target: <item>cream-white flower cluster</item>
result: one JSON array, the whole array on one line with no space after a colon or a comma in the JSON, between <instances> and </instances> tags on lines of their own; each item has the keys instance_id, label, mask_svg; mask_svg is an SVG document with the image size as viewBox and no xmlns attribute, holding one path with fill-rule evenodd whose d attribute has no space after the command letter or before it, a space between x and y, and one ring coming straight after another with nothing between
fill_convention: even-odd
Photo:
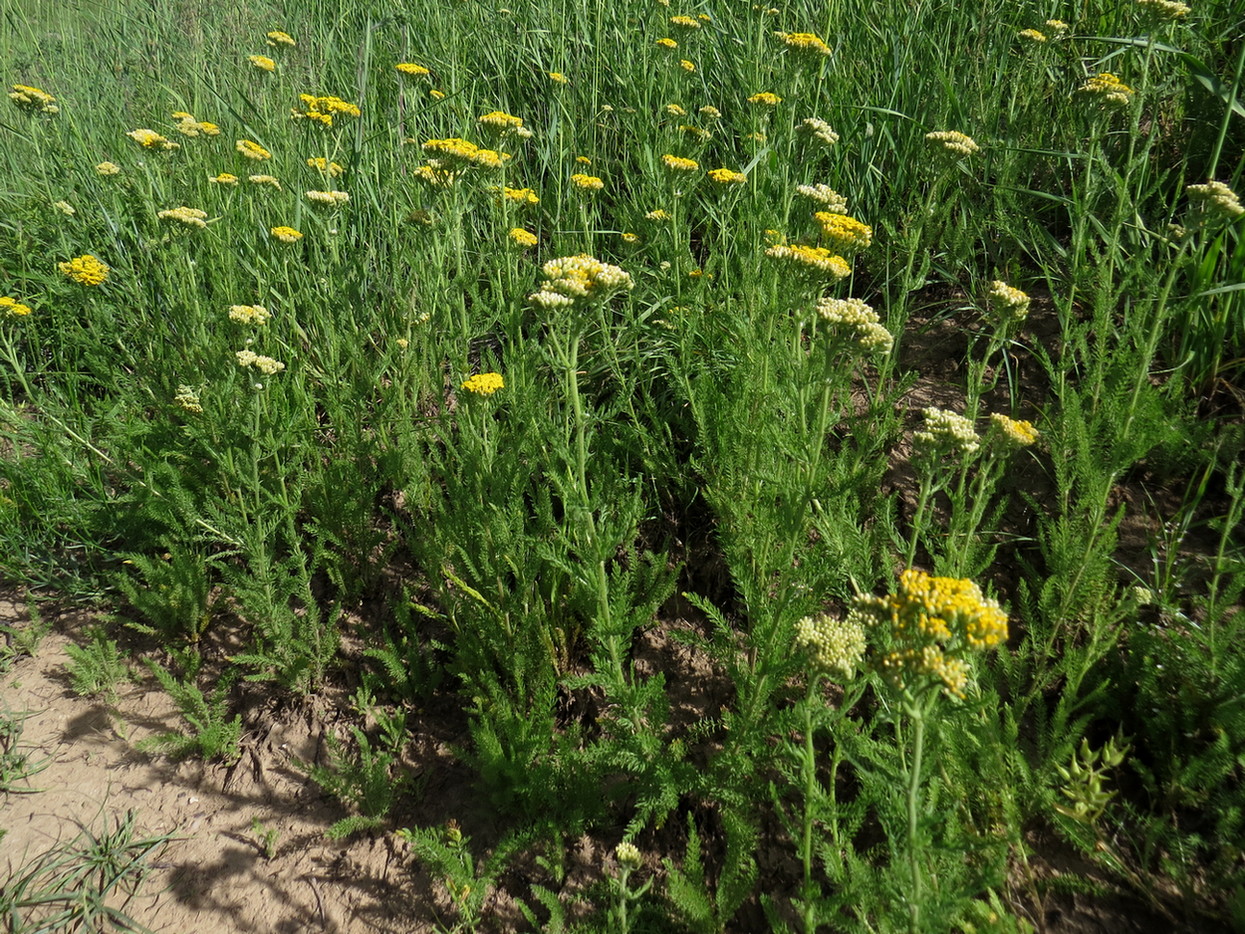
<instances>
[{"instance_id":1,"label":"cream-white flower cluster","mask_svg":"<svg viewBox=\"0 0 1245 934\"><path fill-rule=\"evenodd\" d=\"M285 364L267 356L256 354L249 350L236 351L238 366L245 368L252 367L269 376L282 372L285 368Z\"/></svg>"},{"instance_id":2,"label":"cream-white flower cluster","mask_svg":"<svg viewBox=\"0 0 1245 934\"><path fill-rule=\"evenodd\" d=\"M1186 190L1190 200L1203 214L1231 220L1245 213L1245 207L1241 203L1237 195L1224 183L1212 180L1204 184L1189 185Z\"/></svg>"},{"instance_id":3,"label":"cream-white flower cluster","mask_svg":"<svg viewBox=\"0 0 1245 934\"><path fill-rule=\"evenodd\" d=\"M331 207L343 205L349 202L350 197L347 192L334 190L328 191L312 190L308 190L305 195L312 203Z\"/></svg>"},{"instance_id":4,"label":"cream-white flower cluster","mask_svg":"<svg viewBox=\"0 0 1245 934\"><path fill-rule=\"evenodd\" d=\"M980 152L980 147L969 135L956 131L935 131L926 134L924 139L955 155L970 156Z\"/></svg>"},{"instance_id":5,"label":"cream-white flower cluster","mask_svg":"<svg viewBox=\"0 0 1245 934\"><path fill-rule=\"evenodd\" d=\"M802 618L795 624L795 645L808 653L812 665L819 671L847 680L854 674L866 651L865 631L862 614L853 608L846 618L841 620L826 614Z\"/></svg>"},{"instance_id":6,"label":"cream-white flower cluster","mask_svg":"<svg viewBox=\"0 0 1245 934\"><path fill-rule=\"evenodd\" d=\"M956 451L965 455L976 453L980 446L980 439L970 420L958 414L935 407L928 407L922 412L925 426L923 431L914 432L913 439L921 453L936 454L948 451Z\"/></svg>"},{"instance_id":7,"label":"cream-white flower cluster","mask_svg":"<svg viewBox=\"0 0 1245 934\"><path fill-rule=\"evenodd\" d=\"M881 324L878 314L864 301L854 298L841 299L824 297L816 306L820 318L830 324L834 335L856 344L867 352L889 353L893 345L893 335Z\"/></svg>"},{"instance_id":8,"label":"cream-white flower cluster","mask_svg":"<svg viewBox=\"0 0 1245 934\"><path fill-rule=\"evenodd\" d=\"M814 185L799 185L796 190L798 194L824 206L828 212L836 214L847 214L847 202L846 198L825 184L816 184Z\"/></svg>"},{"instance_id":9,"label":"cream-white flower cluster","mask_svg":"<svg viewBox=\"0 0 1245 934\"><path fill-rule=\"evenodd\" d=\"M619 267L602 262L585 253L574 256L559 258L545 263L542 269L545 279L538 291L530 295L529 299L535 304L545 308L568 307L582 302L602 300L619 291L631 290L634 284L631 276Z\"/></svg>"},{"instance_id":10,"label":"cream-white flower cluster","mask_svg":"<svg viewBox=\"0 0 1245 934\"><path fill-rule=\"evenodd\" d=\"M812 139L828 147L836 145L840 138L838 133L834 131L830 125L822 120L814 117L804 118L797 130L808 135Z\"/></svg>"},{"instance_id":11,"label":"cream-white flower cluster","mask_svg":"<svg viewBox=\"0 0 1245 934\"><path fill-rule=\"evenodd\" d=\"M989 295L990 304L1001 320L1005 322L1012 321L1018 322L1024 320L1028 314L1030 303L1030 298L1028 294L1007 284L1000 280L994 280L991 284Z\"/></svg>"},{"instance_id":12,"label":"cream-white flower cluster","mask_svg":"<svg viewBox=\"0 0 1245 934\"><path fill-rule=\"evenodd\" d=\"M237 304L229 306L229 319L239 324L263 326L271 319L271 314L263 305L244 305Z\"/></svg>"}]
</instances>

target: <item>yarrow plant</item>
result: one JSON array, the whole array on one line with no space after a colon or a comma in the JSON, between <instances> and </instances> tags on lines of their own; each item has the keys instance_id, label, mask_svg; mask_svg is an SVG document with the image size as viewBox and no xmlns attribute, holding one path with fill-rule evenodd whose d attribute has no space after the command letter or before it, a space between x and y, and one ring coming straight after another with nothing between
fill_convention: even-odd
<instances>
[{"instance_id":1,"label":"yarrow plant","mask_svg":"<svg viewBox=\"0 0 1245 934\"><path fill-rule=\"evenodd\" d=\"M634 283L631 276L620 267L601 262L587 253L548 261L542 268L545 279L539 290L528 297L533 303L544 308L556 308L603 301L618 292L633 289Z\"/></svg>"},{"instance_id":2,"label":"yarrow plant","mask_svg":"<svg viewBox=\"0 0 1245 934\"><path fill-rule=\"evenodd\" d=\"M1211 220L1233 220L1245 214L1245 205L1242 205L1237 195L1226 184L1212 180L1204 184L1187 185L1186 193L1196 213L1195 223L1204 223Z\"/></svg>"},{"instance_id":3,"label":"yarrow plant","mask_svg":"<svg viewBox=\"0 0 1245 934\"><path fill-rule=\"evenodd\" d=\"M32 309L27 305L9 296L0 296L0 313L7 317L16 318L28 316L32 313Z\"/></svg>"},{"instance_id":4,"label":"yarrow plant","mask_svg":"<svg viewBox=\"0 0 1245 934\"><path fill-rule=\"evenodd\" d=\"M576 173L571 176L570 181L576 188L586 191L599 191L604 189L604 181L599 177L581 173Z\"/></svg>"},{"instance_id":5,"label":"yarrow plant","mask_svg":"<svg viewBox=\"0 0 1245 934\"><path fill-rule=\"evenodd\" d=\"M847 277L851 272L851 267L844 258L823 247L816 247L798 244L776 244L765 250L765 255L800 271L826 275L835 280Z\"/></svg>"},{"instance_id":6,"label":"yarrow plant","mask_svg":"<svg viewBox=\"0 0 1245 934\"><path fill-rule=\"evenodd\" d=\"M829 124L818 118L810 117L804 119L796 128L798 132L828 147L836 145L840 138L839 134L833 130Z\"/></svg>"},{"instance_id":7,"label":"yarrow plant","mask_svg":"<svg viewBox=\"0 0 1245 934\"><path fill-rule=\"evenodd\" d=\"M817 35L810 33L787 33L779 32L774 34L790 49L797 52L810 54L815 57L831 56L831 49Z\"/></svg>"},{"instance_id":8,"label":"yarrow plant","mask_svg":"<svg viewBox=\"0 0 1245 934\"><path fill-rule=\"evenodd\" d=\"M1120 81L1118 77L1111 73L1100 73L1091 77L1077 89L1080 94L1085 97L1102 101L1110 105L1121 107L1127 106L1131 101L1135 92L1132 88Z\"/></svg>"},{"instance_id":9,"label":"yarrow plant","mask_svg":"<svg viewBox=\"0 0 1245 934\"><path fill-rule=\"evenodd\" d=\"M841 215L846 214L847 208L847 199L836 191L825 184L807 184L797 186L796 193L823 206L829 213Z\"/></svg>"},{"instance_id":10,"label":"yarrow plant","mask_svg":"<svg viewBox=\"0 0 1245 934\"><path fill-rule=\"evenodd\" d=\"M206 220L208 216L207 212L198 209L183 206L159 211L157 215L159 219L172 221L188 227L202 229L207 227Z\"/></svg>"},{"instance_id":11,"label":"yarrow plant","mask_svg":"<svg viewBox=\"0 0 1245 934\"><path fill-rule=\"evenodd\" d=\"M1027 317L1030 304L1030 297L1024 292L1007 284L1000 280L994 280L989 291L989 304L999 321L1000 325L1023 321Z\"/></svg>"},{"instance_id":12,"label":"yarrow plant","mask_svg":"<svg viewBox=\"0 0 1245 934\"><path fill-rule=\"evenodd\" d=\"M35 87L17 84L12 86L8 96L18 109L31 114L44 114L53 115L59 112L55 97Z\"/></svg>"},{"instance_id":13,"label":"yarrow plant","mask_svg":"<svg viewBox=\"0 0 1245 934\"><path fill-rule=\"evenodd\" d=\"M462 389L472 394L485 396L490 395L505 387L504 379L500 374L492 372L473 375L461 384Z\"/></svg>"},{"instance_id":14,"label":"yarrow plant","mask_svg":"<svg viewBox=\"0 0 1245 934\"><path fill-rule=\"evenodd\" d=\"M265 325L271 318L271 314L266 307L259 305L242 305L238 304L229 306L228 316L230 320L240 324L259 326Z\"/></svg>"},{"instance_id":15,"label":"yarrow plant","mask_svg":"<svg viewBox=\"0 0 1245 934\"><path fill-rule=\"evenodd\" d=\"M290 244L295 243L303 238L303 234L294 228L287 226L275 226L270 231L272 237L284 243Z\"/></svg>"},{"instance_id":16,"label":"yarrow plant","mask_svg":"<svg viewBox=\"0 0 1245 934\"><path fill-rule=\"evenodd\" d=\"M925 139L942 150L955 155L964 156L970 156L980 152L980 147L969 135L956 131L933 131L925 135Z\"/></svg>"},{"instance_id":17,"label":"yarrow plant","mask_svg":"<svg viewBox=\"0 0 1245 934\"><path fill-rule=\"evenodd\" d=\"M110 269L107 265L92 255L86 254L68 261L59 263L58 268L62 274L80 284L88 286L99 286L109 278Z\"/></svg>"},{"instance_id":18,"label":"yarrow plant","mask_svg":"<svg viewBox=\"0 0 1245 934\"><path fill-rule=\"evenodd\" d=\"M237 140L235 144L235 149L244 156L249 159L256 161L264 161L272 158L271 152L253 141L244 139L242 140Z\"/></svg>"},{"instance_id":19,"label":"yarrow plant","mask_svg":"<svg viewBox=\"0 0 1245 934\"><path fill-rule=\"evenodd\" d=\"M893 335L882 325L876 312L862 300L854 298L841 299L835 298L822 298L816 308L818 318L827 324L836 342L857 348L867 353L887 354L893 348Z\"/></svg>"},{"instance_id":20,"label":"yarrow plant","mask_svg":"<svg viewBox=\"0 0 1245 934\"><path fill-rule=\"evenodd\" d=\"M821 227L822 236L830 242L832 248L846 252L852 252L868 248L872 242L872 228L860 221L847 215L830 212L816 212L813 217Z\"/></svg>"},{"instance_id":21,"label":"yarrow plant","mask_svg":"<svg viewBox=\"0 0 1245 934\"><path fill-rule=\"evenodd\" d=\"M825 613L801 618L796 624L794 641L797 648L807 653L810 663L814 669L844 683L853 677L863 661L866 651L865 617L859 610L852 610L843 620Z\"/></svg>"},{"instance_id":22,"label":"yarrow plant","mask_svg":"<svg viewBox=\"0 0 1245 934\"><path fill-rule=\"evenodd\" d=\"M172 142L162 135L150 129L141 128L126 132L125 134L145 149L153 149L163 151L172 151L180 148L180 144Z\"/></svg>"},{"instance_id":23,"label":"yarrow plant","mask_svg":"<svg viewBox=\"0 0 1245 934\"><path fill-rule=\"evenodd\" d=\"M257 354L247 349L236 351L235 357L240 368L253 368L266 375L275 375L285 370L285 364L271 357Z\"/></svg>"},{"instance_id":24,"label":"yarrow plant","mask_svg":"<svg viewBox=\"0 0 1245 934\"><path fill-rule=\"evenodd\" d=\"M669 154L662 155L662 162L666 169L672 172L681 173L687 173L694 172L699 170L699 164L694 160L676 156Z\"/></svg>"}]
</instances>

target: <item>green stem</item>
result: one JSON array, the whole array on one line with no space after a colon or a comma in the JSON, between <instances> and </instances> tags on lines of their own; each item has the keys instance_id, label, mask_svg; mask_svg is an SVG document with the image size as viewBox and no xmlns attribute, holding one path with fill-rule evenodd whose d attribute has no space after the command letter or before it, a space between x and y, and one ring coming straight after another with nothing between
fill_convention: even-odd
<instances>
[{"instance_id":1,"label":"green stem","mask_svg":"<svg viewBox=\"0 0 1245 934\"><path fill-rule=\"evenodd\" d=\"M911 890L908 896L910 934L920 934L920 914L922 895L922 877L920 863L919 825L921 776L925 729L924 707L916 703L907 703L904 708L913 721L913 749L908 778L907 799L908 833L908 850Z\"/></svg>"}]
</instances>

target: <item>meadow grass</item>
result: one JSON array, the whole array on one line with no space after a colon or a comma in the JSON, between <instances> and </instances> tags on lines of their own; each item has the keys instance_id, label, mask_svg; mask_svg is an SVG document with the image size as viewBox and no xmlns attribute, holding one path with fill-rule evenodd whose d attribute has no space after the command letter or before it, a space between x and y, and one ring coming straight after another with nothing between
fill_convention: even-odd
<instances>
[{"instance_id":1,"label":"meadow grass","mask_svg":"<svg viewBox=\"0 0 1245 934\"><path fill-rule=\"evenodd\" d=\"M503 831L487 860L455 824L404 831L469 930L488 923L488 895L517 853L538 854L546 874L516 895L533 927L626 930L1026 931L1043 925L1038 839L1059 837L1142 908L1176 923L1245 923L1241 781L1245 543L1242 539L1243 215L1242 19L1225 4L1099 3L724 4L531 2L163 4L1 1L0 48L13 103L0 116L0 381L0 564L8 582L40 597L97 601L110 611L109 666L123 632L165 649L148 667L182 707L191 731L159 738L182 753L236 755L243 686L258 681L295 703L342 676L346 632L363 639L367 669L330 767L310 774L348 809L335 834L400 822L413 711L440 697L467 717L468 739L457 751ZM679 717L678 672L645 672L637 648L650 633L682 642L729 686L694 725ZM584 905L560 894L564 841L586 831L617 848ZM757 857L788 848L801 871L771 878ZM223 656L213 632L227 625L245 647ZM1120 533L1150 523L1149 558Z\"/></svg>"}]
</instances>

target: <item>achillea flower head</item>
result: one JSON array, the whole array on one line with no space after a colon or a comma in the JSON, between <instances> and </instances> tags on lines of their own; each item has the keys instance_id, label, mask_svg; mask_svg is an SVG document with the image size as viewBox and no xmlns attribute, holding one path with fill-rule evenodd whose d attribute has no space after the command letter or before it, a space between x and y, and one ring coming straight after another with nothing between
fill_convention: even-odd
<instances>
[{"instance_id":1,"label":"achillea flower head","mask_svg":"<svg viewBox=\"0 0 1245 934\"><path fill-rule=\"evenodd\" d=\"M216 176L207 178L210 183L226 186L233 186L235 187L239 185L239 180L238 176L228 173L221 173Z\"/></svg>"},{"instance_id":2,"label":"achillea flower head","mask_svg":"<svg viewBox=\"0 0 1245 934\"><path fill-rule=\"evenodd\" d=\"M832 129L828 123L817 118L811 117L803 120L796 128L798 132L827 147L835 146L839 140L839 134Z\"/></svg>"},{"instance_id":3,"label":"achillea flower head","mask_svg":"<svg viewBox=\"0 0 1245 934\"><path fill-rule=\"evenodd\" d=\"M604 181L600 178L595 176L579 173L571 175L570 181L576 188L587 191L601 191L604 187Z\"/></svg>"},{"instance_id":4,"label":"achillea flower head","mask_svg":"<svg viewBox=\"0 0 1245 934\"><path fill-rule=\"evenodd\" d=\"M289 244L295 243L303 238L303 234L297 230L288 226L277 226L270 229L271 236L281 242Z\"/></svg>"},{"instance_id":5,"label":"achillea flower head","mask_svg":"<svg viewBox=\"0 0 1245 934\"><path fill-rule=\"evenodd\" d=\"M238 365L243 368L255 368L265 375L271 376L281 372L285 369L285 364L276 360L272 357L256 354L248 349L244 349L235 353Z\"/></svg>"},{"instance_id":6,"label":"achillea flower head","mask_svg":"<svg viewBox=\"0 0 1245 934\"><path fill-rule=\"evenodd\" d=\"M636 871L642 864L642 856L638 848L630 842L622 841L615 849L615 856L621 868L626 871Z\"/></svg>"},{"instance_id":7,"label":"achillea flower head","mask_svg":"<svg viewBox=\"0 0 1245 934\"><path fill-rule=\"evenodd\" d=\"M141 128L126 132L128 136L145 149L153 149L161 151L172 151L180 148L179 144L172 142L160 134L150 129Z\"/></svg>"},{"instance_id":8,"label":"achillea flower head","mask_svg":"<svg viewBox=\"0 0 1245 934\"><path fill-rule=\"evenodd\" d=\"M307 165L330 177L336 178L343 174L344 170L343 166L336 162L331 162L322 157L311 157L306 160Z\"/></svg>"},{"instance_id":9,"label":"achillea flower head","mask_svg":"<svg viewBox=\"0 0 1245 934\"><path fill-rule=\"evenodd\" d=\"M1030 297L1022 291L1008 285L1000 280L994 280L989 291L989 300L991 307L998 316L1002 323L1017 322L1022 321L1027 317L1030 304Z\"/></svg>"},{"instance_id":10,"label":"achillea flower head","mask_svg":"<svg viewBox=\"0 0 1245 934\"><path fill-rule=\"evenodd\" d=\"M823 298L818 302L817 311L819 318L830 326L831 332L837 342L853 345L869 353L889 354L893 346L893 336L880 322L880 318L872 308L860 299L852 298L845 299Z\"/></svg>"},{"instance_id":11,"label":"achillea flower head","mask_svg":"<svg viewBox=\"0 0 1245 934\"><path fill-rule=\"evenodd\" d=\"M976 453L980 447L980 440L970 420L953 412L935 407L929 407L923 410L925 429L912 434L918 453L930 456L937 456L945 453L956 452L966 456Z\"/></svg>"},{"instance_id":12,"label":"achillea flower head","mask_svg":"<svg viewBox=\"0 0 1245 934\"><path fill-rule=\"evenodd\" d=\"M659 208L648 212L645 216L645 219L655 222L664 222L671 219L671 215L663 209Z\"/></svg>"},{"instance_id":13,"label":"achillea flower head","mask_svg":"<svg viewBox=\"0 0 1245 934\"><path fill-rule=\"evenodd\" d=\"M654 43L660 47L669 50L674 50L678 48L678 43L674 39L666 37L667 38L660 38Z\"/></svg>"},{"instance_id":14,"label":"achillea flower head","mask_svg":"<svg viewBox=\"0 0 1245 934\"><path fill-rule=\"evenodd\" d=\"M247 158L256 161L264 161L272 158L271 152L258 144L250 140L237 140L235 146L236 150Z\"/></svg>"},{"instance_id":15,"label":"achillea flower head","mask_svg":"<svg viewBox=\"0 0 1245 934\"><path fill-rule=\"evenodd\" d=\"M851 268L844 258L823 247L816 247L797 244L777 244L765 250L765 255L778 260L803 272L824 274L835 280L847 277L851 273Z\"/></svg>"},{"instance_id":16,"label":"achillea flower head","mask_svg":"<svg viewBox=\"0 0 1245 934\"><path fill-rule=\"evenodd\" d=\"M263 326L272 318L271 314L263 305L231 305L228 312L228 317L233 322L246 325Z\"/></svg>"},{"instance_id":17,"label":"achillea flower head","mask_svg":"<svg viewBox=\"0 0 1245 934\"><path fill-rule=\"evenodd\" d=\"M1212 180L1204 184L1189 185L1186 189L1190 202L1205 219L1216 219L1232 220L1245 214L1245 209L1238 197L1226 184Z\"/></svg>"},{"instance_id":18,"label":"achillea flower head","mask_svg":"<svg viewBox=\"0 0 1245 934\"><path fill-rule=\"evenodd\" d=\"M53 206L65 216L74 216L77 212L69 202L61 200L53 203Z\"/></svg>"},{"instance_id":19,"label":"achillea flower head","mask_svg":"<svg viewBox=\"0 0 1245 934\"><path fill-rule=\"evenodd\" d=\"M635 286L631 276L619 267L604 263L586 254L550 260L542 268L545 279L538 291L528 297L533 303L545 308L568 307L586 302L603 301L619 291L629 290Z\"/></svg>"},{"instance_id":20,"label":"achillea flower head","mask_svg":"<svg viewBox=\"0 0 1245 934\"><path fill-rule=\"evenodd\" d=\"M1192 11L1189 6L1181 2L1173 2L1173 0L1137 0L1138 6L1162 19L1173 20L1184 19Z\"/></svg>"},{"instance_id":21,"label":"achillea flower head","mask_svg":"<svg viewBox=\"0 0 1245 934\"><path fill-rule=\"evenodd\" d=\"M65 262L58 263L58 269L62 274L80 284L88 286L99 286L108 279L110 270L108 266L92 255L87 254Z\"/></svg>"},{"instance_id":22,"label":"achillea flower head","mask_svg":"<svg viewBox=\"0 0 1245 934\"><path fill-rule=\"evenodd\" d=\"M524 125L523 119L501 111L495 111L480 116L477 122L487 128L502 133L522 129Z\"/></svg>"},{"instance_id":23,"label":"achillea flower head","mask_svg":"<svg viewBox=\"0 0 1245 934\"><path fill-rule=\"evenodd\" d=\"M492 372L473 375L461 384L461 388L476 395L491 395L505 386L503 377L499 373Z\"/></svg>"},{"instance_id":24,"label":"achillea flower head","mask_svg":"<svg viewBox=\"0 0 1245 934\"><path fill-rule=\"evenodd\" d=\"M521 248L526 249L535 246L538 242L537 236L533 233L523 228L514 228L509 231L508 236L511 241Z\"/></svg>"},{"instance_id":25,"label":"achillea flower head","mask_svg":"<svg viewBox=\"0 0 1245 934\"><path fill-rule=\"evenodd\" d=\"M1017 33L1017 37L1037 44L1043 44L1047 42L1047 38L1045 34L1036 29L1028 28L1022 30Z\"/></svg>"},{"instance_id":26,"label":"achillea flower head","mask_svg":"<svg viewBox=\"0 0 1245 934\"><path fill-rule=\"evenodd\" d=\"M563 73L557 72L549 72L547 77L556 84L563 85L567 85L570 83L568 78Z\"/></svg>"},{"instance_id":27,"label":"achillea flower head","mask_svg":"<svg viewBox=\"0 0 1245 934\"><path fill-rule=\"evenodd\" d=\"M701 142L706 142L712 138L712 134L703 128L692 125L680 125L680 131L693 138Z\"/></svg>"},{"instance_id":28,"label":"achillea flower head","mask_svg":"<svg viewBox=\"0 0 1245 934\"><path fill-rule=\"evenodd\" d=\"M32 313L32 309L27 305L7 296L0 296L0 313L7 317L15 318L28 316Z\"/></svg>"},{"instance_id":29,"label":"achillea flower head","mask_svg":"<svg viewBox=\"0 0 1245 934\"><path fill-rule=\"evenodd\" d=\"M434 188L447 188L452 186L457 180L459 173L446 167L440 160L431 160L425 165L417 167L414 171L414 175L417 179Z\"/></svg>"},{"instance_id":30,"label":"achillea flower head","mask_svg":"<svg viewBox=\"0 0 1245 934\"><path fill-rule=\"evenodd\" d=\"M846 215L847 207L847 200L835 190L824 184L800 185L795 189L799 195L825 206L827 212L838 215Z\"/></svg>"},{"instance_id":31,"label":"achillea flower head","mask_svg":"<svg viewBox=\"0 0 1245 934\"><path fill-rule=\"evenodd\" d=\"M110 176L115 176L121 173L121 167L109 161L99 163L95 166L95 170L98 175L107 177Z\"/></svg>"},{"instance_id":32,"label":"achillea flower head","mask_svg":"<svg viewBox=\"0 0 1245 934\"><path fill-rule=\"evenodd\" d=\"M735 185L741 185L747 182L747 175L724 167L710 170L708 174L711 180L720 185L726 186Z\"/></svg>"},{"instance_id":33,"label":"achillea flower head","mask_svg":"<svg viewBox=\"0 0 1245 934\"><path fill-rule=\"evenodd\" d=\"M430 74L430 70L420 64L408 62L399 63L395 66L397 71L402 74L415 77L422 76L426 76Z\"/></svg>"},{"instance_id":34,"label":"achillea flower head","mask_svg":"<svg viewBox=\"0 0 1245 934\"><path fill-rule=\"evenodd\" d=\"M276 64L274 60L266 56L260 55L250 55L247 60L258 70L271 73L276 70Z\"/></svg>"},{"instance_id":35,"label":"achillea flower head","mask_svg":"<svg viewBox=\"0 0 1245 934\"><path fill-rule=\"evenodd\" d=\"M1127 106L1131 101L1134 93L1133 89L1120 81L1113 73L1100 73L1088 79L1077 89L1079 93L1085 96L1095 98L1115 106Z\"/></svg>"},{"instance_id":36,"label":"achillea flower head","mask_svg":"<svg viewBox=\"0 0 1245 934\"><path fill-rule=\"evenodd\" d=\"M980 152L980 146L969 136L957 131L936 131L925 134L925 139L931 143L952 154L962 156L970 156Z\"/></svg>"},{"instance_id":37,"label":"achillea flower head","mask_svg":"<svg viewBox=\"0 0 1245 934\"><path fill-rule=\"evenodd\" d=\"M689 60L684 59L679 62L680 67L685 71L689 73L693 73L697 70L695 64Z\"/></svg>"},{"instance_id":38,"label":"achillea flower head","mask_svg":"<svg viewBox=\"0 0 1245 934\"><path fill-rule=\"evenodd\" d=\"M679 157L669 154L662 155L662 162L666 169L672 172L681 173L695 172L699 170L699 165L695 160Z\"/></svg>"},{"instance_id":39,"label":"achillea flower head","mask_svg":"<svg viewBox=\"0 0 1245 934\"><path fill-rule=\"evenodd\" d=\"M188 227L202 229L207 227L206 220L208 216L206 212L201 210L184 206L160 211L156 214L159 219L172 221Z\"/></svg>"},{"instance_id":40,"label":"achillea flower head","mask_svg":"<svg viewBox=\"0 0 1245 934\"><path fill-rule=\"evenodd\" d=\"M788 33L778 32L774 34L785 43L787 47L797 52L808 54L815 57L831 56L831 50L824 41L814 34L810 33Z\"/></svg>"},{"instance_id":41,"label":"achillea flower head","mask_svg":"<svg viewBox=\"0 0 1245 934\"><path fill-rule=\"evenodd\" d=\"M860 221L847 215L823 211L814 213L814 218L820 225L823 237L830 241L832 247L845 251L854 251L864 249L872 244L872 228Z\"/></svg>"},{"instance_id":42,"label":"achillea flower head","mask_svg":"<svg viewBox=\"0 0 1245 934\"><path fill-rule=\"evenodd\" d=\"M528 188L519 189L508 187L503 187L501 191L503 198L507 201L523 206L533 206L539 204L540 199L532 189Z\"/></svg>"},{"instance_id":43,"label":"achillea flower head","mask_svg":"<svg viewBox=\"0 0 1245 934\"><path fill-rule=\"evenodd\" d=\"M853 609L845 619L838 619L827 614L803 617L795 625L795 646L806 652L814 670L833 676L844 682L851 679L862 662L867 647L862 613Z\"/></svg>"},{"instance_id":44,"label":"achillea flower head","mask_svg":"<svg viewBox=\"0 0 1245 934\"><path fill-rule=\"evenodd\" d=\"M697 30L701 28L701 22L695 18L684 15L675 15L670 18L670 24L686 30Z\"/></svg>"},{"instance_id":45,"label":"achillea flower head","mask_svg":"<svg viewBox=\"0 0 1245 934\"><path fill-rule=\"evenodd\" d=\"M776 107L783 99L772 92L760 92L748 97L748 102L769 107Z\"/></svg>"},{"instance_id":46,"label":"achillea flower head","mask_svg":"<svg viewBox=\"0 0 1245 934\"><path fill-rule=\"evenodd\" d=\"M199 396L192 387L184 385L179 385L176 394L173 399L173 403L184 410L196 414L201 414L203 410Z\"/></svg>"},{"instance_id":47,"label":"achillea flower head","mask_svg":"<svg viewBox=\"0 0 1245 934\"><path fill-rule=\"evenodd\" d=\"M422 146L424 151L437 158L459 163L491 168L499 168L507 160L511 158L509 154L484 149L469 141L457 138L427 140Z\"/></svg>"},{"instance_id":48,"label":"achillea flower head","mask_svg":"<svg viewBox=\"0 0 1245 934\"><path fill-rule=\"evenodd\" d=\"M267 32L266 36L269 45L275 47L280 46L293 47L297 44L293 37L284 31L276 30Z\"/></svg>"},{"instance_id":49,"label":"achillea flower head","mask_svg":"<svg viewBox=\"0 0 1245 934\"><path fill-rule=\"evenodd\" d=\"M999 435L1008 446L1017 448L1030 446L1035 443L1040 436L1039 432L1030 422L1023 420L1015 420L998 413L990 414L992 428L996 430Z\"/></svg>"},{"instance_id":50,"label":"achillea flower head","mask_svg":"<svg viewBox=\"0 0 1245 934\"><path fill-rule=\"evenodd\" d=\"M201 135L210 136L216 136L220 134L220 129L216 124L206 121L198 121L190 114L183 112L173 113L173 118L178 121L175 125L175 129L180 133L191 138L196 138Z\"/></svg>"},{"instance_id":51,"label":"achillea flower head","mask_svg":"<svg viewBox=\"0 0 1245 934\"><path fill-rule=\"evenodd\" d=\"M687 113L685 109L676 103L670 103L665 106L665 109L668 114L674 116L686 116Z\"/></svg>"},{"instance_id":52,"label":"achillea flower head","mask_svg":"<svg viewBox=\"0 0 1245 934\"><path fill-rule=\"evenodd\" d=\"M281 185L279 180L275 176L263 174L253 174L248 176L248 181L257 185L268 185L281 191Z\"/></svg>"},{"instance_id":53,"label":"achillea flower head","mask_svg":"<svg viewBox=\"0 0 1245 934\"><path fill-rule=\"evenodd\" d=\"M700 107L698 112L709 119L721 119L721 112L715 107L711 105L705 105Z\"/></svg>"},{"instance_id":54,"label":"achillea flower head","mask_svg":"<svg viewBox=\"0 0 1245 934\"><path fill-rule=\"evenodd\" d=\"M337 191L333 190L327 191L308 190L306 193L307 198L314 204L329 207L338 207L344 205L349 202L350 198L349 194L343 191Z\"/></svg>"},{"instance_id":55,"label":"achillea flower head","mask_svg":"<svg viewBox=\"0 0 1245 934\"><path fill-rule=\"evenodd\" d=\"M1069 28L1068 24L1062 20L1054 19L1047 19L1044 24L1045 26L1058 36L1062 36L1068 32Z\"/></svg>"},{"instance_id":56,"label":"achillea flower head","mask_svg":"<svg viewBox=\"0 0 1245 934\"><path fill-rule=\"evenodd\" d=\"M30 86L14 84L8 95L18 109L31 114L55 114L59 112L59 107L55 104L56 98L38 88Z\"/></svg>"}]
</instances>

